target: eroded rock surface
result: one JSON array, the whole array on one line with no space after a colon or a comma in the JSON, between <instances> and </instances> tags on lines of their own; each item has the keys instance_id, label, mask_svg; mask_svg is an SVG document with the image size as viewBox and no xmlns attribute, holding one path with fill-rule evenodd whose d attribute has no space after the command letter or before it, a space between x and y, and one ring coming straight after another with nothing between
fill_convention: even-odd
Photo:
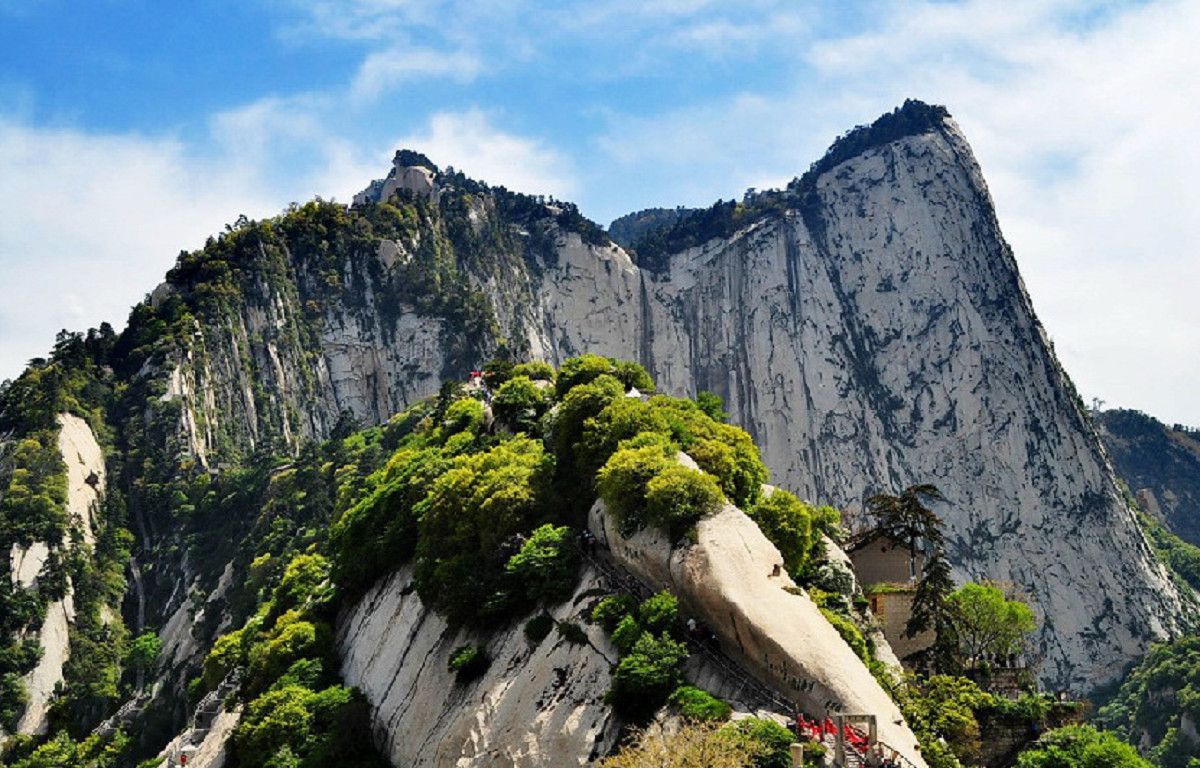
<instances>
[{"instance_id":1,"label":"eroded rock surface","mask_svg":"<svg viewBox=\"0 0 1200 768\"><path fill-rule=\"evenodd\" d=\"M89 545L94 543L93 516L104 490L105 480L105 465L103 452L88 424L76 415L65 413L58 415L60 451L67 470L67 511L75 529L79 530L83 541ZM63 669L70 655L69 636L70 626L75 617L75 607L72 587L68 584L67 593L62 599L51 602L37 636L42 652L37 666L22 678L27 698L26 706L17 726L17 732L23 734L38 734L46 732L49 705L56 685L63 681ZM46 560L49 550L45 543L34 543L28 550L21 553L19 570L14 568L14 576L26 588L36 582L36 575ZM17 548L13 548L14 566L17 562Z\"/></svg>"},{"instance_id":2,"label":"eroded rock surface","mask_svg":"<svg viewBox=\"0 0 1200 768\"><path fill-rule=\"evenodd\" d=\"M893 701L807 595L788 591L796 586L782 569L782 556L743 512L728 504L696 525L696 540L676 547L660 530L645 529L628 537L622 536L600 500L591 508L590 525L616 561L655 589L667 589L719 636L723 650L759 678L814 717L823 718L827 713L868 714L877 717L880 739L919 767L924 765L916 740Z\"/></svg>"},{"instance_id":3,"label":"eroded rock surface","mask_svg":"<svg viewBox=\"0 0 1200 768\"><path fill-rule=\"evenodd\" d=\"M379 583L339 621L338 639L343 661L342 674L347 684L359 687L371 703L377 743L394 764L415 768L465 768L482 765L518 768L561 768L584 765L611 748L617 735L617 724L602 698L610 686L610 666L618 657L600 628L580 623L589 638L585 644L571 644L555 630L538 642L526 638L522 622L488 637L485 650L491 662L484 676L469 682L457 682L447 663L454 649L480 640L469 632L451 629L438 614L425 608L410 586L411 572L407 567ZM597 575L587 570L573 599L551 611L556 621L575 617L587 599L585 592L598 586Z\"/></svg>"},{"instance_id":4,"label":"eroded rock surface","mask_svg":"<svg viewBox=\"0 0 1200 768\"><path fill-rule=\"evenodd\" d=\"M980 170L956 125L946 117L927 130L862 150L811 179L787 205L732 234L672 255L663 271L642 270L619 246L592 244L575 231L549 230L553 247L533 246L533 233L507 223L483 196L474 196L458 224L476 234L502 230L526 252L500 249L460 256L460 264L495 313L495 337L463 337L449 321L395 301L388 282L411 254L395 244L347 257L333 275L280 266L288 281L254 281L237 313L199 330L196 359L179 359L186 450L202 460L226 444L253 447L267 438L295 446L304 437L328 435L345 413L365 424L381 423L412 402L437 391L444 377L464 377L504 338L514 352L557 363L584 351L641 361L671 395L713 391L723 397L734 421L752 432L777 483L805 498L855 513L867 496L920 483L935 483L948 499L935 510L947 521L948 550L958 579L988 578L1021 585L1039 614L1036 649L1045 683L1080 690L1112 677L1155 637L1172 633L1183 605L1121 495L1083 409L1039 324L996 220ZM353 288L342 305L321 303L312 286L331 282Z\"/></svg>"}]
</instances>

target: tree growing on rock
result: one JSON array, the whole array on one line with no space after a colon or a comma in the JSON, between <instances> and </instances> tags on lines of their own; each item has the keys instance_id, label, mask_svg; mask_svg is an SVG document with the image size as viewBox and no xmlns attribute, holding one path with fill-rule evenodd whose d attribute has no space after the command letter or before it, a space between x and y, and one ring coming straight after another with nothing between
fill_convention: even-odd
<instances>
[{"instance_id":1,"label":"tree growing on rock","mask_svg":"<svg viewBox=\"0 0 1200 768\"><path fill-rule=\"evenodd\" d=\"M991 584L967 583L949 596L945 603L954 626L960 651L968 667L976 667L989 658L1003 657L1022 651L1027 636L1035 629L1034 613L1030 607L1018 599L1009 599L1000 588Z\"/></svg>"},{"instance_id":2,"label":"tree growing on rock","mask_svg":"<svg viewBox=\"0 0 1200 768\"><path fill-rule=\"evenodd\" d=\"M910 553L910 572L916 577L916 556L919 544L922 540L935 550L944 546L943 521L927 506L928 502L943 501L944 497L933 484L917 484L908 487L897 496L878 494L867 499L867 505L878 522L878 529L890 538L907 546Z\"/></svg>"}]
</instances>

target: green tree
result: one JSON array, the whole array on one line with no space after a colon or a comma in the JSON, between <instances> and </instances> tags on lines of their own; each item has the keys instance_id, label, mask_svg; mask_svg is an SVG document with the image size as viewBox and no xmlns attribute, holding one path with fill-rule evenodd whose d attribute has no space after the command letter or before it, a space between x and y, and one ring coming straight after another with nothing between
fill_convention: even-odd
<instances>
[{"instance_id":1,"label":"green tree","mask_svg":"<svg viewBox=\"0 0 1200 768\"><path fill-rule=\"evenodd\" d=\"M507 546L519 532L528 530L541 514L552 465L539 442L519 436L501 443L486 452L456 457L450 467L432 482L427 496L413 509L419 522L415 582L423 600L447 614L455 622L497 617L507 609L502 577L512 549Z\"/></svg>"},{"instance_id":2,"label":"green tree","mask_svg":"<svg viewBox=\"0 0 1200 768\"><path fill-rule=\"evenodd\" d=\"M934 633L934 640L931 646L910 656L909 660L919 669L925 672L938 671L946 673L956 671L960 668L956 627L946 606L946 601L954 589L949 563L940 547L937 547L926 560L921 579L918 583L905 631L906 637L914 637L931 629Z\"/></svg>"},{"instance_id":3,"label":"green tree","mask_svg":"<svg viewBox=\"0 0 1200 768\"><path fill-rule=\"evenodd\" d=\"M701 469L717 478L725 495L743 509L754 503L760 497L762 485L768 480L768 473L760 458L757 447L747 433L738 428L723 424L712 424L712 438L700 438L687 448L687 452Z\"/></svg>"},{"instance_id":4,"label":"green tree","mask_svg":"<svg viewBox=\"0 0 1200 768\"><path fill-rule=\"evenodd\" d=\"M508 560L505 571L524 585L526 595L534 602L553 604L569 598L573 589L579 560L579 553L570 527L546 524L535 530L516 555Z\"/></svg>"},{"instance_id":5,"label":"green tree","mask_svg":"<svg viewBox=\"0 0 1200 768\"><path fill-rule=\"evenodd\" d=\"M500 386L493 401L493 409L496 415L502 422L518 432L535 433L538 421L545 410L546 400L542 390L528 377L522 375L512 377Z\"/></svg>"},{"instance_id":6,"label":"green tree","mask_svg":"<svg viewBox=\"0 0 1200 768\"><path fill-rule=\"evenodd\" d=\"M664 704L669 696L682 682L682 665L689 655L685 645L673 640L665 633L657 637L647 632L642 634L628 654L622 656L613 674L611 697L612 703L622 715L633 722L645 722Z\"/></svg>"},{"instance_id":7,"label":"green tree","mask_svg":"<svg viewBox=\"0 0 1200 768\"><path fill-rule=\"evenodd\" d=\"M1007 598L998 587L988 584L966 583L946 599L946 607L954 627L959 646L968 666L973 667L989 656L1003 656L1019 652L1036 625L1032 609L1020 600Z\"/></svg>"},{"instance_id":8,"label":"green tree","mask_svg":"<svg viewBox=\"0 0 1200 768\"><path fill-rule=\"evenodd\" d=\"M670 591L663 590L646 599L639 607L637 613L637 619L640 626L646 630L657 634L674 632L679 620L679 607L678 600Z\"/></svg>"},{"instance_id":9,"label":"green tree","mask_svg":"<svg viewBox=\"0 0 1200 768\"><path fill-rule=\"evenodd\" d=\"M668 466L674 463L674 459L667 457L661 447L652 445L640 448L619 450L608 460L597 475L597 488L612 514L616 517L623 531L632 532L644 527L649 521L646 510L646 499L647 487L651 480Z\"/></svg>"},{"instance_id":10,"label":"green tree","mask_svg":"<svg viewBox=\"0 0 1200 768\"><path fill-rule=\"evenodd\" d=\"M146 673L152 670L158 660L162 647L161 641L155 633L147 632L139 636L130 644L127 659L128 665L135 670L137 682L136 686L139 690L144 687L144 681Z\"/></svg>"},{"instance_id":11,"label":"green tree","mask_svg":"<svg viewBox=\"0 0 1200 768\"><path fill-rule=\"evenodd\" d=\"M980 727L974 713L991 698L969 679L954 676L938 675L927 678L907 677L906 683L898 689L898 699L906 720L920 740L927 761L938 768L950 768L958 765L958 759L974 763L980 746Z\"/></svg>"},{"instance_id":12,"label":"green tree","mask_svg":"<svg viewBox=\"0 0 1200 768\"><path fill-rule=\"evenodd\" d=\"M899 496L877 494L867 499L867 504L877 520L878 529L893 540L904 544L909 548L911 561L910 572L916 577L915 561L919 543L922 539L932 548L944 547L943 521L927 506L926 501L941 501L945 498L933 484L918 484L907 487Z\"/></svg>"},{"instance_id":13,"label":"green tree","mask_svg":"<svg viewBox=\"0 0 1200 768\"><path fill-rule=\"evenodd\" d=\"M703 391L699 392L695 400L697 404L703 412L716 422L724 422L728 420L729 414L724 411L724 403L721 397L711 392Z\"/></svg>"},{"instance_id":14,"label":"green tree","mask_svg":"<svg viewBox=\"0 0 1200 768\"><path fill-rule=\"evenodd\" d=\"M1153 768L1152 764L1141 758L1133 747L1121 741L1111 733L1097 730L1089 725L1072 725L1052 731L1042 736L1036 748L1023 752L1018 759L1017 768Z\"/></svg>"},{"instance_id":15,"label":"green tree","mask_svg":"<svg viewBox=\"0 0 1200 768\"><path fill-rule=\"evenodd\" d=\"M715 479L711 475L677 464L665 467L646 483L646 514L648 522L665 530L674 538L682 536L703 517L715 512L725 499Z\"/></svg>"},{"instance_id":16,"label":"green tree","mask_svg":"<svg viewBox=\"0 0 1200 768\"><path fill-rule=\"evenodd\" d=\"M532 361L516 365L513 369L512 374L514 377L519 376L524 376L535 381L545 381L553 383L555 381L556 373L553 367L548 363L540 361Z\"/></svg>"},{"instance_id":17,"label":"green tree","mask_svg":"<svg viewBox=\"0 0 1200 768\"><path fill-rule=\"evenodd\" d=\"M749 516L776 547L784 559L784 564L789 573L795 576L800 574L809 557L817 538L814 534L811 509L792 494L783 490L776 490L772 494L761 499L746 511Z\"/></svg>"},{"instance_id":18,"label":"green tree","mask_svg":"<svg viewBox=\"0 0 1200 768\"><path fill-rule=\"evenodd\" d=\"M614 365L611 359L595 355L586 354L581 356L566 360L559 369L556 381L556 393L558 397L562 398L572 389L577 386L590 383L601 376L614 373Z\"/></svg>"}]
</instances>

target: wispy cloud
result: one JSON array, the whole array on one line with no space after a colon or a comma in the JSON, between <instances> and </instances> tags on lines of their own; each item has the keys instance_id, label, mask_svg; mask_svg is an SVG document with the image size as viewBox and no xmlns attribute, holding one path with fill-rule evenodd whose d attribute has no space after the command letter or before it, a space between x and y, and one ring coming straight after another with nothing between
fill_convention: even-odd
<instances>
[{"instance_id":1,"label":"wispy cloud","mask_svg":"<svg viewBox=\"0 0 1200 768\"><path fill-rule=\"evenodd\" d=\"M402 83L416 80L449 79L462 83L472 80L481 72L482 64L478 57L467 52L455 52L445 53L427 49L391 48L369 54L361 65L350 86L350 99L359 103L373 100L388 90Z\"/></svg>"},{"instance_id":2,"label":"wispy cloud","mask_svg":"<svg viewBox=\"0 0 1200 768\"><path fill-rule=\"evenodd\" d=\"M546 194L569 200L577 191L572 162L562 153L542 142L512 134L496 128L487 114L480 110L474 109L460 113L439 113L432 116L426 128L395 140L396 146L413 148L423 152L439 165L452 165L481 180L531 194Z\"/></svg>"},{"instance_id":3,"label":"wispy cloud","mask_svg":"<svg viewBox=\"0 0 1200 768\"><path fill-rule=\"evenodd\" d=\"M188 155L180 141L132 136L91 135L74 130L38 129L0 118L0 209L0 269L7 299L0 304L0 377L15 375L30 357L45 355L57 329L82 329L106 320L120 328L131 306L158 283L180 249L199 247L221 222L232 222L240 212L260 216L269 204L256 196L235 177Z\"/></svg>"}]
</instances>

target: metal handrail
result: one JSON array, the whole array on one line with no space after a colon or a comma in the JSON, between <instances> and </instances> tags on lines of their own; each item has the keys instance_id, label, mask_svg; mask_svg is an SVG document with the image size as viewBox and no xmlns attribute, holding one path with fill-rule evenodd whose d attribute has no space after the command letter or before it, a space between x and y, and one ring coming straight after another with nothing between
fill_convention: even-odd
<instances>
[{"instance_id":1,"label":"metal handrail","mask_svg":"<svg viewBox=\"0 0 1200 768\"><path fill-rule=\"evenodd\" d=\"M748 683L754 694L774 707L776 713L790 720L799 712L816 720L815 715L805 710L796 703L786 698L754 676L750 675L720 649L688 636L685 642L703 655L731 679L740 679L743 684ZM624 569L618 570L599 556L584 549L583 558L598 570L616 586L644 600L654 594L653 590L632 574ZM877 740L876 746L895 755L900 763L900 768L919 768L896 749L885 742ZM857 768L865 763L854 748L845 751L847 757L845 768ZM832 751L836 738L831 734L823 735L822 744ZM859 728L848 726L865 739L866 737Z\"/></svg>"}]
</instances>

